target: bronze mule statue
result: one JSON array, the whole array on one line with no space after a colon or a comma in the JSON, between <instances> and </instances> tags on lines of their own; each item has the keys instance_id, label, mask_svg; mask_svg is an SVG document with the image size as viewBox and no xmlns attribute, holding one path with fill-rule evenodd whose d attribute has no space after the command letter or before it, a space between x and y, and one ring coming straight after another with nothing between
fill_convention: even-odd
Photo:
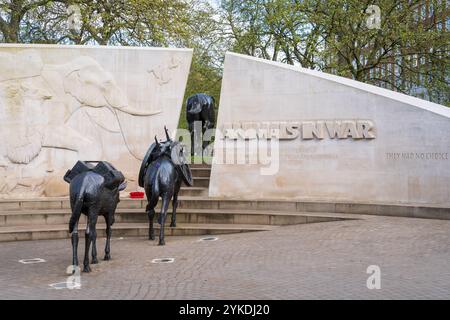
<instances>
[{"instance_id":1,"label":"bronze mule statue","mask_svg":"<svg viewBox=\"0 0 450 320\"><path fill-rule=\"evenodd\" d=\"M81 214L87 215L87 225L85 233L85 254L83 263L84 267L83 272L90 272L89 259L89 251L92 242L92 264L98 263L97 257L96 240L97 235L96 230L96 225L99 214L104 217L106 224L106 231L107 237L104 260L110 260L110 243L115 212L117 205L120 201L118 193L126 188L126 183L123 174L106 161L100 162L94 167L91 163L87 162L78 161L74 167L65 174L64 180L70 184L70 201L72 212L69 224L69 231L71 235L73 254L73 266L78 267L78 256L77 251L79 239L78 232L78 225Z\"/></svg>"},{"instance_id":2,"label":"bronze mule statue","mask_svg":"<svg viewBox=\"0 0 450 320\"><path fill-rule=\"evenodd\" d=\"M183 181L190 186L194 185L190 169L185 160L184 149L180 143L171 140L168 133L167 128L165 128L167 141L159 143L155 135L155 142L150 147L143 161L139 175L139 185L144 188L148 203L146 209L149 221L149 240L155 240L153 221L155 214L155 210L160 196L162 200L161 210L158 221L160 225L159 245L165 245L164 234L164 226L166 221L169 204L171 199L173 199L173 206L172 217L170 227L176 227L176 211L178 204L178 195Z\"/></svg>"}]
</instances>

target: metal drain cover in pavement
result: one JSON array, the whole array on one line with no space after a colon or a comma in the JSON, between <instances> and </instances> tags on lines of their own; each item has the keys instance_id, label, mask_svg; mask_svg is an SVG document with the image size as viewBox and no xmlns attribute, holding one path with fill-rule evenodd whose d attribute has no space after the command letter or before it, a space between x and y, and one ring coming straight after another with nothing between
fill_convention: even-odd
<instances>
[{"instance_id":1,"label":"metal drain cover in pavement","mask_svg":"<svg viewBox=\"0 0 450 320\"><path fill-rule=\"evenodd\" d=\"M173 263L175 260L175 258L159 258L158 259L154 259L153 258L152 263Z\"/></svg>"},{"instance_id":2,"label":"metal drain cover in pavement","mask_svg":"<svg viewBox=\"0 0 450 320\"><path fill-rule=\"evenodd\" d=\"M203 238L197 241L203 242L204 241L216 241L220 238L216 237L206 237L204 238Z\"/></svg>"},{"instance_id":3,"label":"metal drain cover in pavement","mask_svg":"<svg viewBox=\"0 0 450 320\"><path fill-rule=\"evenodd\" d=\"M33 264L42 263L46 262L46 260L39 258L35 258L31 259L23 259L18 261L19 263L26 264Z\"/></svg>"}]
</instances>

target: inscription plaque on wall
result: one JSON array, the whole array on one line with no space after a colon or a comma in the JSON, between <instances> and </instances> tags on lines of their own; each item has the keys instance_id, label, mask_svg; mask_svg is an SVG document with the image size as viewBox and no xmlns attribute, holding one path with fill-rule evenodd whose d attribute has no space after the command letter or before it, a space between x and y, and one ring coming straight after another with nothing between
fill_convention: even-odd
<instances>
[{"instance_id":1,"label":"inscription plaque on wall","mask_svg":"<svg viewBox=\"0 0 450 320\"><path fill-rule=\"evenodd\" d=\"M321 140L326 138L335 139L346 139L350 138L357 139L376 139L376 132L374 122L370 120L319 120L317 121L304 121L282 122L236 122L223 124L220 128L224 139L238 140L239 139L249 140L256 139L262 140L266 139L293 140L299 138L305 140L317 139Z\"/></svg>"}]
</instances>

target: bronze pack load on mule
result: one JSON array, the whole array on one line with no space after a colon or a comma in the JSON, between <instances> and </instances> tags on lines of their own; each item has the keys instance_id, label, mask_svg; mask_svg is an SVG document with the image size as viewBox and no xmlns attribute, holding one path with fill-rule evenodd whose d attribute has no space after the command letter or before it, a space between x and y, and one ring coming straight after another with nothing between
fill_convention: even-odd
<instances>
[{"instance_id":1,"label":"bronze pack load on mule","mask_svg":"<svg viewBox=\"0 0 450 320\"><path fill-rule=\"evenodd\" d=\"M73 267L78 267L78 256L77 251L79 238L78 233L78 225L80 217L83 212L87 217L87 225L85 233L85 246L84 267L83 272L90 272L89 259L89 251L92 242L92 264L98 263L97 257L96 240L96 225L99 214L105 218L107 239L105 249L105 255L104 260L110 260L110 243L112 231L111 228L114 222L114 216L117 205L120 201L119 192L126 188L126 182L123 174L106 161L100 161L95 167L89 162L78 161L72 169L67 171L63 179L70 184L70 201L72 212L69 224L69 231L72 235L73 261Z\"/></svg>"},{"instance_id":2,"label":"bronze pack load on mule","mask_svg":"<svg viewBox=\"0 0 450 320\"><path fill-rule=\"evenodd\" d=\"M139 175L139 186L144 188L148 202L146 209L149 221L149 240L155 240L153 224L154 212L160 196L162 200L161 210L158 221L160 225L159 245L164 245L164 224L165 224L170 200L173 198L173 209L171 227L176 227L176 211L178 203L178 194L183 180L189 186L193 185L192 174L186 160L183 147L180 142L171 140L168 133L167 128L165 128L167 141L159 143L155 135L155 143L152 144L146 154L142 163Z\"/></svg>"}]
</instances>

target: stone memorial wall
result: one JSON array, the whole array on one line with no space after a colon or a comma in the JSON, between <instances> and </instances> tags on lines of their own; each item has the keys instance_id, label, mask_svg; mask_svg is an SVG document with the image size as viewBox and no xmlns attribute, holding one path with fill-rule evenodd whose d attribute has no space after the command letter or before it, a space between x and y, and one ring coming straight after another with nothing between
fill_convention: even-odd
<instances>
[{"instance_id":1,"label":"stone memorial wall","mask_svg":"<svg viewBox=\"0 0 450 320\"><path fill-rule=\"evenodd\" d=\"M444 206L450 206L450 108L370 85L316 71L241 55L228 53L226 57L218 120L214 162L211 175L210 196L222 198L311 200L326 201L348 201L370 203L430 204Z\"/></svg>"},{"instance_id":2,"label":"stone memorial wall","mask_svg":"<svg viewBox=\"0 0 450 320\"><path fill-rule=\"evenodd\" d=\"M64 196L68 194L68 186L62 179L67 169L71 168L77 160L99 161L104 160L111 162L125 174L130 190L136 190L138 172L141 160L155 135L164 137L164 124L172 131L177 127L192 56L192 50L152 48L33 45L2 45L0 52L0 198L27 198Z\"/></svg>"}]
</instances>

